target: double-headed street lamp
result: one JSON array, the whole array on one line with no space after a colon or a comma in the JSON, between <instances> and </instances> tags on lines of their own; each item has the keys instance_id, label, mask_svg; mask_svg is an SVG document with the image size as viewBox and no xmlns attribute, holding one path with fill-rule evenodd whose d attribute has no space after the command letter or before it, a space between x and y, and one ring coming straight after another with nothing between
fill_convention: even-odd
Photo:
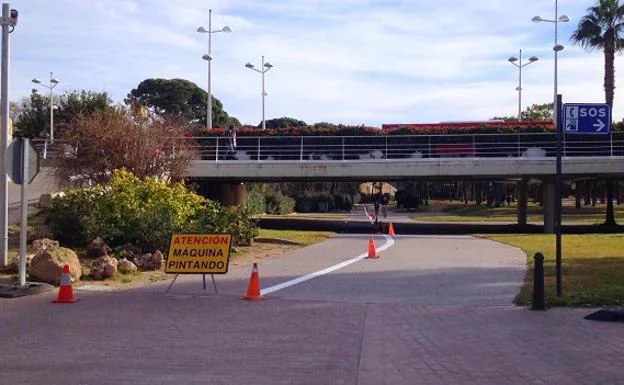
<instances>
[{"instance_id":1,"label":"double-headed street lamp","mask_svg":"<svg viewBox=\"0 0 624 385\"><path fill-rule=\"evenodd\" d=\"M518 68L519 76L519 81L518 86L516 89L518 92L518 120L522 122L522 68L534 62L540 60L536 56L532 56L529 58L527 63L522 64L522 51L520 48L518 57L511 56L508 60L510 63Z\"/></svg>"},{"instance_id":2,"label":"double-headed street lamp","mask_svg":"<svg viewBox=\"0 0 624 385\"><path fill-rule=\"evenodd\" d=\"M560 108L559 104L560 100L557 88L557 62L558 52L565 48L558 44L558 22L569 22L570 18L565 15L558 16L558 5L557 0L555 0L555 16L553 20L548 20L538 16L533 17L532 22L540 22L544 21L553 23L555 27L555 45L553 46L554 54L554 99L553 103L554 109L554 124L556 131L556 166L554 195L555 199L555 226L556 242L555 246L556 254L556 292L557 296L562 296L562 260L561 221L562 201L561 197L562 185L562 145L563 135L559 120Z\"/></svg>"},{"instance_id":3,"label":"double-headed street lamp","mask_svg":"<svg viewBox=\"0 0 624 385\"><path fill-rule=\"evenodd\" d=\"M50 143L53 144L54 142L54 121L53 114L54 108L53 89L57 86L60 81L53 77L53 73L51 71L48 85L42 83L42 81L36 78L31 80L32 82L41 86L45 88L49 89L50 109Z\"/></svg>"},{"instance_id":4,"label":"double-headed street lamp","mask_svg":"<svg viewBox=\"0 0 624 385\"><path fill-rule=\"evenodd\" d=\"M532 18L532 21L537 23L542 22L548 22L553 23L555 28L554 33L554 44L553 48L554 52L554 98L553 102L554 112L554 119L553 119L555 127L557 127L558 121L558 115L557 117L559 107L557 102L558 88L558 52L564 49L563 45L558 44L558 23L563 22L569 22L570 18L566 15L558 16L558 4L557 0L555 0L555 16L553 20L545 19L540 16L536 16Z\"/></svg>"},{"instance_id":5,"label":"double-headed street lamp","mask_svg":"<svg viewBox=\"0 0 624 385\"><path fill-rule=\"evenodd\" d=\"M265 90L265 73L269 71L273 66L273 65L268 62L264 62L264 56L262 56L262 60L261 69L257 69L254 65L250 63L245 63L245 67L257 72L262 75L262 130L266 130L265 111L265 97L267 94Z\"/></svg>"},{"instance_id":6,"label":"double-headed street lamp","mask_svg":"<svg viewBox=\"0 0 624 385\"><path fill-rule=\"evenodd\" d=\"M208 53L201 57L208 62L208 82L207 109L207 118L206 127L211 130L213 126L212 117L212 107L211 84L211 60L212 62L211 49L212 44L211 42L212 38L211 37L213 33L223 32L228 33L232 31L230 27L226 26L216 30L212 30L212 26L211 17L212 11L210 8L209 13L209 21L208 28L201 26L197 28L197 32L202 33L208 33Z\"/></svg>"}]
</instances>

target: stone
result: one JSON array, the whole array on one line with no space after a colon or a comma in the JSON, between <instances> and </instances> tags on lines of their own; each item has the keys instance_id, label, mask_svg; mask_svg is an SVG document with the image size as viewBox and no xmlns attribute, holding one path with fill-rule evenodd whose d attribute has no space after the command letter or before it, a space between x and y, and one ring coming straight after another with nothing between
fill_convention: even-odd
<instances>
[{"instance_id":1,"label":"stone","mask_svg":"<svg viewBox=\"0 0 624 385\"><path fill-rule=\"evenodd\" d=\"M59 247L54 249L46 249L41 251L31 259L30 276L47 283L59 284L62 276L62 270L64 265L69 265L71 278L74 280L79 280L82 274L81 266L77 255L73 250L63 247Z\"/></svg>"},{"instance_id":2,"label":"stone","mask_svg":"<svg viewBox=\"0 0 624 385\"><path fill-rule=\"evenodd\" d=\"M136 265L130 261L124 258L120 260L117 267L119 272L123 274L127 274L132 272L136 272L138 269Z\"/></svg>"},{"instance_id":3,"label":"stone","mask_svg":"<svg viewBox=\"0 0 624 385\"><path fill-rule=\"evenodd\" d=\"M154 271L155 270L161 270L164 266L164 262L165 260L163 254L159 251L161 250L156 250L152 255L151 261L152 261Z\"/></svg>"},{"instance_id":4,"label":"stone","mask_svg":"<svg viewBox=\"0 0 624 385\"><path fill-rule=\"evenodd\" d=\"M90 259L94 259L109 255L113 251L105 242L101 237L97 237L90 243L85 251L85 257Z\"/></svg>"},{"instance_id":5,"label":"stone","mask_svg":"<svg viewBox=\"0 0 624 385\"><path fill-rule=\"evenodd\" d=\"M44 238L40 239L34 239L28 251L32 254L36 255L40 252L47 249L56 249L60 247L59 242L48 238Z\"/></svg>"},{"instance_id":6,"label":"stone","mask_svg":"<svg viewBox=\"0 0 624 385\"><path fill-rule=\"evenodd\" d=\"M98 258L91 263L91 269L89 274L93 279L98 280L102 280L108 278L113 277L117 271L118 262L115 258L105 255Z\"/></svg>"}]
</instances>

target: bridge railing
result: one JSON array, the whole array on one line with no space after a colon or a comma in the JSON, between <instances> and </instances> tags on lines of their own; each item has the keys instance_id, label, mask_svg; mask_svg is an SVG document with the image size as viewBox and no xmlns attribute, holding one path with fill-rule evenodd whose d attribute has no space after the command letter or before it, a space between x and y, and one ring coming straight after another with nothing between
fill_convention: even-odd
<instances>
[{"instance_id":1,"label":"bridge railing","mask_svg":"<svg viewBox=\"0 0 624 385\"><path fill-rule=\"evenodd\" d=\"M405 160L427 158L469 157L474 158L509 158L554 157L556 153L556 137L554 133L521 133L517 134L466 134L420 135L338 136L262 136L256 137L238 136L236 150L231 150L229 137L200 137L172 138L172 148L185 148L191 150L197 159L219 162L224 161L254 162L273 161L319 162L328 161ZM607 135L564 135L563 146L563 155L567 157L590 156L624 156L624 132L617 132ZM79 150L57 140L52 144L45 140L34 139L33 143L42 156L49 158L74 155Z\"/></svg>"},{"instance_id":2,"label":"bridge railing","mask_svg":"<svg viewBox=\"0 0 624 385\"><path fill-rule=\"evenodd\" d=\"M322 136L287 137L283 136L259 137L238 137L235 151L230 150L230 141L227 137L211 138L188 138L195 141L202 159L217 161L296 161L303 162L326 161L395 160L406 159L462 157L484 158L503 157L556 157L556 137L554 133L532 133L530 134L484 134L450 135ZM624 156L624 133L613 133L608 135L566 135L563 142L563 156Z\"/></svg>"}]
</instances>

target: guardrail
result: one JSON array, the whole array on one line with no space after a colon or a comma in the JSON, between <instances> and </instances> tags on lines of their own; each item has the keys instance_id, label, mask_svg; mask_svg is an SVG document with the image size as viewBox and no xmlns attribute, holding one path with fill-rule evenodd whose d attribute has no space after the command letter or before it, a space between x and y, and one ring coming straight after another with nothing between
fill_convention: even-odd
<instances>
[{"instance_id":1,"label":"guardrail","mask_svg":"<svg viewBox=\"0 0 624 385\"><path fill-rule=\"evenodd\" d=\"M267 161L296 161L300 162L393 160L406 159L464 157L478 158L539 157L556 157L556 138L554 133L523 133L519 134L412 135L348 136L301 136L297 137L277 136L261 136L257 137L239 136L235 150L231 149L229 137L200 137L172 138L172 151L182 148L193 151L195 159L222 161L258 162ZM607 135L564 135L563 150L563 157L624 156L624 132L618 132ZM48 141L34 139L33 143L46 158L74 155L79 150L58 141L51 145Z\"/></svg>"}]
</instances>

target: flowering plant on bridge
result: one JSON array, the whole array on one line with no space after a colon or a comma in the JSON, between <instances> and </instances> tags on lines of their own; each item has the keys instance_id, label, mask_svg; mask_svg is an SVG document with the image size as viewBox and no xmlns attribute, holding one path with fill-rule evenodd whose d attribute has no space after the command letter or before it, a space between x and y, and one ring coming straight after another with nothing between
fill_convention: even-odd
<instances>
[{"instance_id":1,"label":"flowering plant on bridge","mask_svg":"<svg viewBox=\"0 0 624 385\"><path fill-rule=\"evenodd\" d=\"M492 121L494 122L468 122L429 124L384 124L381 128L368 126L331 125L324 124L318 126L312 125L300 127L272 128L263 131L254 126L243 126L237 129L237 137L251 136L255 137L260 136L292 137L297 136L374 136L397 135L434 135L457 134L489 134L512 133L543 133L555 131L552 121L526 121L520 122L516 121L504 122ZM216 128L212 130L202 128L195 131L194 135L198 137L222 137L226 135L225 130L221 128Z\"/></svg>"}]
</instances>

